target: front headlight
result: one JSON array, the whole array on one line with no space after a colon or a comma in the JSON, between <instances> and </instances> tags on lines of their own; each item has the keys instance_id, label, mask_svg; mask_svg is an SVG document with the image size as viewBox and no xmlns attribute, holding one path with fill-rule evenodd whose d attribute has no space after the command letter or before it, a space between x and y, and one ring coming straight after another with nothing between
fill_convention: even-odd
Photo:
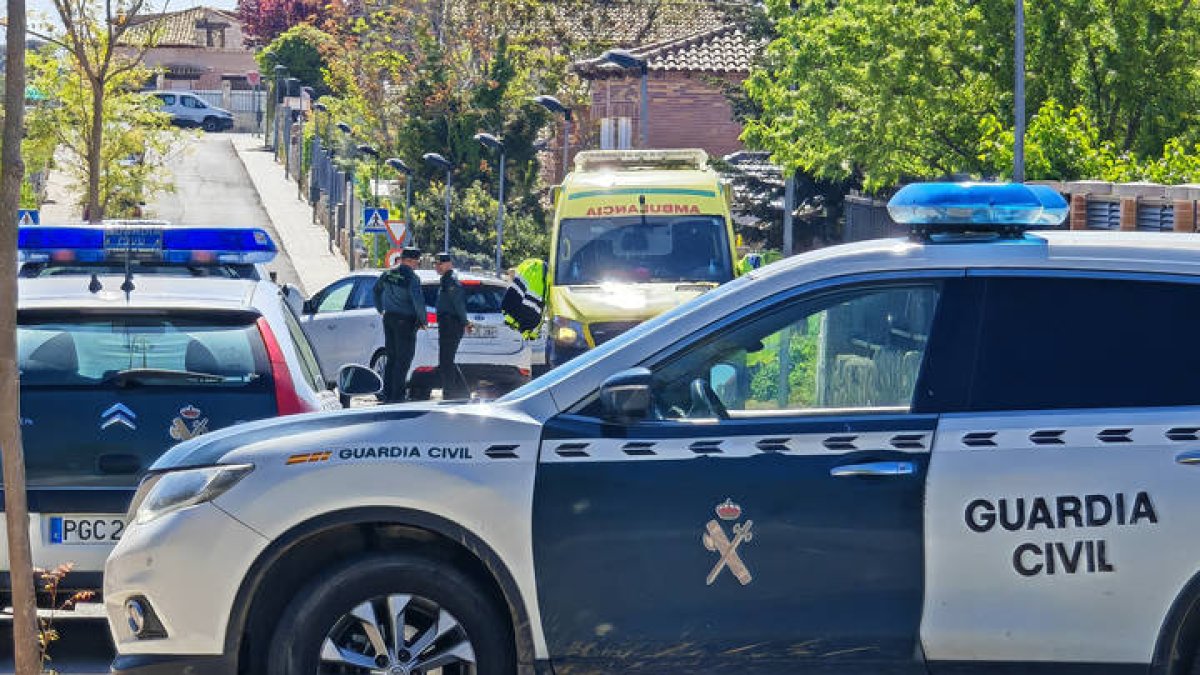
<instances>
[{"instance_id":1,"label":"front headlight","mask_svg":"<svg viewBox=\"0 0 1200 675\"><path fill-rule=\"evenodd\" d=\"M169 472L157 476L147 493L137 506L135 521L140 524L147 523L171 512L212 500L227 491L253 469L253 465L222 465Z\"/></svg>"},{"instance_id":2,"label":"front headlight","mask_svg":"<svg viewBox=\"0 0 1200 675\"><path fill-rule=\"evenodd\" d=\"M584 329L581 323L573 320L560 317L554 317L551 333L555 341L560 345L568 347L577 347L586 348L586 339L584 336Z\"/></svg>"}]
</instances>

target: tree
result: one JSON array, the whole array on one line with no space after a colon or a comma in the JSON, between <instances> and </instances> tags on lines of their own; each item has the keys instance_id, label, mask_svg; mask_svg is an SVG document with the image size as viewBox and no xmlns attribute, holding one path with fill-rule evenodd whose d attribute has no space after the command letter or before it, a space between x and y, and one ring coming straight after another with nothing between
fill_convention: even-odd
<instances>
[{"instance_id":1,"label":"tree","mask_svg":"<svg viewBox=\"0 0 1200 675\"><path fill-rule=\"evenodd\" d=\"M95 206L87 206L111 217L137 217L148 194L171 189L171 184L162 170L163 161L184 133L172 127L156 98L134 91L152 75L149 70L139 64L107 79L104 106L100 113L102 136L98 147L99 171L95 178ZM69 160L63 166L79 185L91 185L87 158L94 150L88 124L94 119L92 90L86 75L73 57L59 49L48 48L30 55L29 68L36 89L55 92L53 104L33 108L28 117L27 132L30 140L50 139L50 143L66 150ZM90 195L83 191L84 205Z\"/></svg>"},{"instance_id":2,"label":"tree","mask_svg":"<svg viewBox=\"0 0 1200 675\"><path fill-rule=\"evenodd\" d=\"M139 71L145 52L156 42L157 30L143 28L131 33L137 18L147 6L145 0L52 0L62 27L60 31L30 32L38 37L66 51L70 56L72 74L81 78L80 87L87 93L86 122L81 129L82 136L81 157L86 167L85 217L92 222L99 222L104 218L102 184L106 173L105 160L105 114L108 97L129 82L130 74Z\"/></svg>"},{"instance_id":3,"label":"tree","mask_svg":"<svg viewBox=\"0 0 1200 675\"><path fill-rule=\"evenodd\" d=\"M328 67L328 60L338 52L338 44L334 37L309 24L299 24L282 33L255 56L262 73L273 73L275 66L282 65L286 67L290 76L313 88L315 96L322 96L330 93L330 88L326 81L325 72Z\"/></svg>"},{"instance_id":4,"label":"tree","mask_svg":"<svg viewBox=\"0 0 1200 675\"><path fill-rule=\"evenodd\" d=\"M986 172L995 167L982 159L980 119L1012 119L1013 3L981 3L970 0L768 0L768 7L777 35L745 86L763 113L747 125L744 138L753 145L772 151L776 160L820 178L860 178L867 189L880 189L907 178ZM1197 66L1200 44L1190 38L1200 27L1200 11L1188 0L1067 0L1028 3L1028 107L1034 111L1053 98L1069 110L1082 107L1096 124L1100 141L1110 142L1121 152L1158 156L1171 138L1191 136L1200 90Z\"/></svg>"},{"instance_id":5,"label":"tree","mask_svg":"<svg viewBox=\"0 0 1200 675\"><path fill-rule=\"evenodd\" d=\"M7 0L6 68L0 178L0 251L0 448L12 599L14 655L16 675L36 675L41 669L37 638L38 633L25 484L25 471L20 424L20 393L16 338L17 312L17 213L24 173L21 148L24 122L25 85L25 0Z\"/></svg>"},{"instance_id":6,"label":"tree","mask_svg":"<svg viewBox=\"0 0 1200 675\"><path fill-rule=\"evenodd\" d=\"M321 25L334 14L338 3L327 3L322 0L239 0L237 4L237 15L243 22L246 33L254 38L261 44L269 43L283 33L296 26L304 23Z\"/></svg>"}]
</instances>

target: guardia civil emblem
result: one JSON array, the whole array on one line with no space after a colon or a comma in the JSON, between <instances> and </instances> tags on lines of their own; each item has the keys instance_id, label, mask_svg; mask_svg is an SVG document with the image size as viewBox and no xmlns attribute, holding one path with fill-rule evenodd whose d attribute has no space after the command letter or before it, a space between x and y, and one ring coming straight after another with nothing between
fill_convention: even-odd
<instances>
[{"instance_id":1,"label":"guardia civil emblem","mask_svg":"<svg viewBox=\"0 0 1200 675\"><path fill-rule=\"evenodd\" d=\"M717 505L715 511L718 519L709 520L701 540L707 550L717 553L719 558L706 579L707 585L712 585L724 570L728 569L743 586L752 582L752 575L739 555L738 550L741 545L751 541L753 536L752 531L753 521L748 519L743 522L738 522L742 515L742 507L728 499ZM720 521L732 522L732 531L727 532Z\"/></svg>"},{"instance_id":2,"label":"guardia civil emblem","mask_svg":"<svg viewBox=\"0 0 1200 675\"><path fill-rule=\"evenodd\" d=\"M203 416L201 410L190 404L179 410L179 416L172 421L169 431L170 437L178 441L185 441L208 432L209 419Z\"/></svg>"}]
</instances>

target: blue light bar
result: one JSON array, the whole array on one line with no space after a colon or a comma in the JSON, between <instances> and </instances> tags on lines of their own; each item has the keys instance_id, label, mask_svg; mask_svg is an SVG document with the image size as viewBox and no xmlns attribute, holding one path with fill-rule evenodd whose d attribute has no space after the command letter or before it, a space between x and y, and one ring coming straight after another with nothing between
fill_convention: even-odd
<instances>
[{"instance_id":1,"label":"blue light bar","mask_svg":"<svg viewBox=\"0 0 1200 675\"><path fill-rule=\"evenodd\" d=\"M93 226L35 226L18 228L18 246L21 262L91 262L120 261L131 258L181 264L244 264L267 263L275 258L278 250L267 232L260 228L206 228L176 227L160 222L122 221Z\"/></svg>"},{"instance_id":2,"label":"blue light bar","mask_svg":"<svg viewBox=\"0 0 1200 675\"><path fill-rule=\"evenodd\" d=\"M1036 184L1025 185L1041 200L1043 209L1034 225L1041 226L1056 227L1062 224L1069 214L1069 207L1068 203L1059 192L1048 186Z\"/></svg>"},{"instance_id":3,"label":"blue light bar","mask_svg":"<svg viewBox=\"0 0 1200 675\"><path fill-rule=\"evenodd\" d=\"M897 223L912 225L917 229L943 231L1012 231L1031 226L1050 224L1044 221L1046 204L1041 196L1025 184L1002 183L923 183L904 186L888 203L888 212ZM1059 208L1056 202L1051 208Z\"/></svg>"}]
</instances>

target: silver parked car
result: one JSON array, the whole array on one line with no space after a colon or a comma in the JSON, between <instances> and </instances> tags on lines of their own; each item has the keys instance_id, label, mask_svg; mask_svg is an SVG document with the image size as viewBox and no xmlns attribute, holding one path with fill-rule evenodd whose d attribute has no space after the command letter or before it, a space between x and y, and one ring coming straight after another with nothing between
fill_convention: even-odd
<instances>
[{"instance_id":1,"label":"silver parked car","mask_svg":"<svg viewBox=\"0 0 1200 675\"><path fill-rule=\"evenodd\" d=\"M183 127L198 127L210 132L229 130L234 126L233 114L227 110L210 105L200 97L190 92L174 91L156 91L151 93L163 102L163 111L171 115L172 124Z\"/></svg>"}]
</instances>

